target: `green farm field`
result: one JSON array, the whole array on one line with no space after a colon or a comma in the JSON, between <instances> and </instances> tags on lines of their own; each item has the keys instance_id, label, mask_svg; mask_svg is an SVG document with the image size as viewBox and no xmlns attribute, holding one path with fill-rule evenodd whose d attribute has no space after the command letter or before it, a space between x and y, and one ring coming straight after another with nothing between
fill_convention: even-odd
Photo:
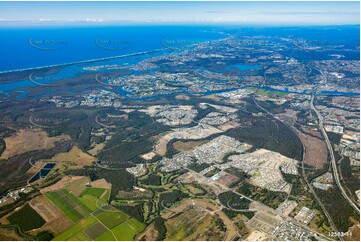
<instances>
[{"instance_id":1,"label":"green farm field","mask_svg":"<svg viewBox=\"0 0 361 242\"><path fill-rule=\"evenodd\" d=\"M100 241L115 240L131 240L146 227L144 224L126 214L119 210L111 206L106 206L101 209L97 207L92 207L93 212L84 218L77 221L74 225L52 239L58 241L63 240L79 241L84 240L96 240ZM85 195L78 199L89 207L94 206L94 204L90 206L91 202L97 201L95 197L88 195ZM103 229L98 229L100 231L95 231L96 229L91 229L97 227L96 224L102 225ZM87 198L93 197L93 200L83 200Z\"/></svg>"},{"instance_id":2,"label":"green farm field","mask_svg":"<svg viewBox=\"0 0 361 242\"><path fill-rule=\"evenodd\" d=\"M112 231L115 236L117 240L123 240L121 241L128 240L134 240L134 237L139 233L145 228L145 225L141 223L133 218L132 218L127 221L123 223L112 229Z\"/></svg>"},{"instance_id":3,"label":"green farm field","mask_svg":"<svg viewBox=\"0 0 361 242\"><path fill-rule=\"evenodd\" d=\"M99 188L85 188L83 192L79 195L81 196L86 195L90 195L98 198L101 197L106 190L107 189Z\"/></svg>"},{"instance_id":4,"label":"green farm field","mask_svg":"<svg viewBox=\"0 0 361 242\"><path fill-rule=\"evenodd\" d=\"M45 220L28 204L27 204L19 210L14 213L7 218L10 223L13 224L18 225L22 230L26 231L38 228L45 224Z\"/></svg>"},{"instance_id":5,"label":"green farm field","mask_svg":"<svg viewBox=\"0 0 361 242\"><path fill-rule=\"evenodd\" d=\"M83 230L97 222L97 219L94 217L90 215L85 218L81 220L77 223L62 233L56 236L53 240L59 241L70 240L74 239L73 236L79 234L80 232L81 234Z\"/></svg>"},{"instance_id":6,"label":"green farm field","mask_svg":"<svg viewBox=\"0 0 361 242\"><path fill-rule=\"evenodd\" d=\"M118 225L124 222L130 218L128 215L118 210L118 211L111 210L113 211L109 212L104 211L100 214L96 216L104 225L110 229L112 229Z\"/></svg>"},{"instance_id":7,"label":"green farm field","mask_svg":"<svg viewBox=\"0 0 361 242\"><path fill-rule=\"evenodd\" d=\"M61 193L57 191L58 192L49 192L45 194L48 199L50 200L66 214L73 222L77 222L78 221L84 217L84 215L88 214L90 209L88 209L84 210L83 207L87 207L80 201L74 202L75 197L70 198L67 193ZM81 202L82 206L77 205Z\"/></svg>"}]
</instances>

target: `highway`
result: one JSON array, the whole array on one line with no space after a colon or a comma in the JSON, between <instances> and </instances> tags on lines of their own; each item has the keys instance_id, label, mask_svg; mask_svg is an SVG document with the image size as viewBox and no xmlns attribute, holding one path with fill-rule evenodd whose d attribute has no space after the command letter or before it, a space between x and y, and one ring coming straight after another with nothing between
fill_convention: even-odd
<instances>
[{"instance_id":1,"label":"highway","mask_svg":"<svg viewBox=\"0 0 361 242\"><path fill-rule=\"evenodd\" d=\"M333 174L336 184L340 190L342 194L342 195L355 210L359 213L360 213L360 211L357 205L353 202L351 198L348 197L348 195L345 190L342 186L340 181L337 167L337 163L335 158L332 146L327 134L324 128L323 122L323 118L319 111L315 108L314 103L314 97L316 92L316 88L312 94L310 104L310 108L316 113L319 123L318 121L319 128L324 138L330 155Z\"/></svg>"},{"instance_id":2,"label":"highway","mask_svg":"<svg viewBox=\"0 0 361 242\"><path fill-rule=\"evenodd\" d=\"M330 215L326 209L326 208L320 199L317 195L312 186L308 181L306 174L304 165L305 149L304 142L303 144L302 139L299 138L301 142L303 148L302 163L302 175L310 191L313 195L317 202L321 208L324 214L328 220L330 225L333 230L333 231L337 231L336 227ZM293 127L288 125L272 113L265 109L260 105L258 103L255 97L255 95L253 95L253 100L256 105L262 110L266 113L271 116L275 119L281 122L288 127L294 132L297 137L299 137L298 133L295 131ZM345 240L340 236L338 236L338 239L342 241Z\"/></svg>"},{"instance_id":3,"label":"highway","mask_svg":"<svg viewBox=\"0 0 361 242\"><path fill-rule=\"evenodd\" d=\"M328 220L331 228L334 231L338 231L330 215L321 200L316 193L312 185L308 180L305 169L304 162L305 152L305 148L304 144L300 138L303 147L302 170L302 175L310 191L313 195L317 202L321 208L324 214ZM337 236L340 241L344 241L343 237L339 236Z\"/></svg>"}]
</instances>

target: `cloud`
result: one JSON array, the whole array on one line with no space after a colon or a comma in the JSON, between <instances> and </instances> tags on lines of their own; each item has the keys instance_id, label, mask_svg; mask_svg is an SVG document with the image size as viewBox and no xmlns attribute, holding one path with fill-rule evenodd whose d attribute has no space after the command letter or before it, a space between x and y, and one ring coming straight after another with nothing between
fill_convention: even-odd
<instances>
[{"instance_id":1,"label":"cloud","mask_svg":"<svg viewBox=\"0 0 361 242\"><path fill-rule=\"evenodd\" d=\"M324 12L315 12L303 11L301 12L262 12L259 14L274 15L331 15L358 15L361 13L357 12L345 12L347 11L340 12L342 11L336 12L329 12L331 11Z\"/></svg>"},{"instance_id":2,"label":"cloud","mask_svg":"<svg viewBox=\"0 0 361 242\"><path fill-rule=\"evenodd\" d=\"M228 14L233 12L219 11L206 11L207 14Z\"/></svg>"}]
</instances>

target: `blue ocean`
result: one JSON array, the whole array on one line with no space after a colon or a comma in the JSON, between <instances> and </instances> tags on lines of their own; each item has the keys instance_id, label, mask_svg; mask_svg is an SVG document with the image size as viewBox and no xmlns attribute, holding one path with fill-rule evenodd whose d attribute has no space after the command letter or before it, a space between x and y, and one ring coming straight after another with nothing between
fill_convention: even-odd
<instances>
[{"instance_id":1,"label":"blue ocean","mask_svg":"<svg viewBox=\"0 0 361 242\"><path fill-rule=\"evenodd\" d=\"M133 63L138 62L144 58L160 55L184 49L191 45L214 40L227 38L231 35L240 36L255 36L260 35L289 37L300 36L320 42L330 42L340 44L346 48L354 48L360 44L359 34L360 26L326 27L268 27L222 26L192 25L188 26L174 25L152 25L90 26L11 26L0 25L0 73L24 69L78 62L124 55L124 58L120 58L81 63L67 66L43 82L53 82L60 79L73 77L85 67L90 68L94 66ZM0 93L7 93L15 90L20 93L17 97L22 97L27 91L23 88L36 85L28 78L14 82L0 84ZM243 71L260 67L256 64L252 65L242 65L228 66L228 68L237 68ZM347 55L348 59L359 60L359 52L350 52L344 51L340 54ZM358 95L358 93L322 93L326 95ZM153 51L161 50L147 55L127 56L131 54ZM303 58L307 59L316 57L311 55L304 55ZM332 33L332 39L329 38Z\"/></svg>"},{"instance_id":2,"label":"blue ocean","mask_svg":"<svg viewBox=\"0 0 361 242\"><path fill-rule=\"evenodd\" d=\"M46 26L48 25L9 26L2 24L0 28L0 72L14 70L60 64L128 54L174 46L195 44L199 42L225 38L233 34L251 36L263 35L302 38L326 42L338 43L351 48L360 43L359 32L360 26L290 27L263 27L195 25L99 25L94 26L86 25ZM359 59L357 53L350 58Z\"/></svg>"},{"instance_id":3,"label":"blue ocean","mask_svg":"<svg viewBox=\"0 0 361 242\"><path fill-rule=\"evenodd\" d=\"M164 48L164 45L173 45L190 44L227 37L214 27L206 26L79 26L35 27L31 26L25 27L0 27L0 71L6 71L60 64L79 61L116 56Z\"/></svg>"}]
</instances>

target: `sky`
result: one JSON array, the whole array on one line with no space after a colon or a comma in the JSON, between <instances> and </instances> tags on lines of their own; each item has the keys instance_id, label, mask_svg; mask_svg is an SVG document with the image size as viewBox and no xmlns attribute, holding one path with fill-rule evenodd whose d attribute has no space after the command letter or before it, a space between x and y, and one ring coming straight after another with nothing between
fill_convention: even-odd
<instances>
[{"instance_id":1,"label":"sky","mask_svg":"<svg viewBox=\"0 0 361 242\"><path fill-rule=\"evenodd\" d=\"M78 22L99 23L115 22L132 23L144 22L149 23L217 23L260 24L305 25L360 24L360 6L358 1L348 2L343 1L335 2L289 2L285 1L279 2L258 2L0 2L0 21L4 24L11 24L15 22L30 23L48 23L59 22L74 23Z\"/></svg>"}]
</instances>

